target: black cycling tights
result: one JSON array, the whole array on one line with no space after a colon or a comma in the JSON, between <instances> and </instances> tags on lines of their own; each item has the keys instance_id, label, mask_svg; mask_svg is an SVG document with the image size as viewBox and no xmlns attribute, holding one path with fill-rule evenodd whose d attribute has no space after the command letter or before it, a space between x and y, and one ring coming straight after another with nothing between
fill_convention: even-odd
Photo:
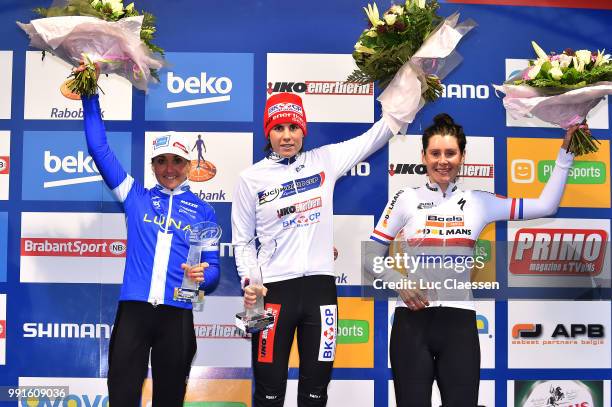
<instances>
[{"instance_id":1,"label":"black cycling tights","mask_svg":"<svg viewBox=\"0 0 612 407\"><path fill-rule=\"evenodd\" d=\"M109 347L109 367L108 378L109 404L114 407L136 407L141 405L141 390L148 368L149 352L151 360L153 386L152 407L182 407L192 360L196 350L196 342L192 310L163 305L153 307L150 303L135 301L120 301Z\"/></svg>"},{"instance_id":2,"label":"black cycling tights","mask_svg":"<svg viewBox=\"0 0 612 407\"><path fill-rule=\"evenodd\" d=\"M404 307L397 307L395 312L390 341L390 356L394 380L395 395L398 407L431 407L432 382L436 380L441 393L442 405L446 407L477 407L480 373L480 347L474 311L449 307L433 307L417 311L412 311Z\"/></svg>"},{"instance_id":3,"label":"black cycling tights","mask_svg":"<svg viewBox=\"0 0 612 407\"><path fill-rule=\"evenodd\" d=\"M265 298L265 306L276 314L276 322L272 328L254 335L252 339L252 350L255 385L254 407L283 407L287 380L289 356L296 329L300 362L298 390L298 407L325 406L327 402L327 387L330 380L335 352L335 335L337 331L337 296L334 276L314 275L265 284L269 291Z\"/></svg>"}]
</instances>

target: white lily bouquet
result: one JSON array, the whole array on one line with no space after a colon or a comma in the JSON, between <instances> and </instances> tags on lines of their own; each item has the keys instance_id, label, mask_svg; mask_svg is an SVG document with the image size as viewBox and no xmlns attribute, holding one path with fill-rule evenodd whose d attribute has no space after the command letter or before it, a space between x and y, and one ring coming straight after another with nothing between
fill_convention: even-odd
<instances>
[{"instance_id":1,"label":"white lily bouquet","mask_svg":"<svg viewBox=\"0 0 612 407\"><path fill-rule=\"evenodd\" d=\"M145 12L139 13L132 3L124 7L123 0L55 0L50 8L38 8L33 10L44 18L31 20L29 24L17 23L30 37L32 47L39 49L54 55L76 67L61 88L62 93L67 97L77 99L82 95L94 95L98 89L97 79L99 74L115 73L128 79L136 88L146 91L149 83L158 81L157 71L164 66L163 50L152 43L155 31L154 16Z\"/></svg>"},{"instance_id":2,"label":"white lily bouquet","mask_svg":"<svg viewBox=\"0 0 612 407\"><path fill-rule=\"evenodd\" d=\"M495 89L505 93L503 101L504 107L514 118L533 117L566 129L575 124L586 123L586 115L607 95L612 94L612 64L609 55L605 55L603 51L577 50L567 49L560 53L548 54L532 40L532 45L538 58L530 61L528 67ZM595 143L599 143L585 126L577 130L572 137L568 150L577 156L595 152L599 149Z\"/></svg>"},{"instance_id":3,"label":"white lily bouquet","mask_svg":"<svg viewBox=\"0 0 612 407\"><path fill-rule=\"evenodd\" d=\"M406 0L404 4L392 5L381 17L376 3L364 9L368 18L368 27L363 31L355 45L353 57L358 68L346 80L351 82L364 83L378 81L378 86L385 89L378 99L382 104L383 114L394 133L404 132L424 104L435 100L442 94L441 81L461 62L462 58L455 49L462 37L477 25L472 19L458 24L459 14L456 13L444 19L437 14L439 7L437 0Z\"/></svg>"}]
</instances>

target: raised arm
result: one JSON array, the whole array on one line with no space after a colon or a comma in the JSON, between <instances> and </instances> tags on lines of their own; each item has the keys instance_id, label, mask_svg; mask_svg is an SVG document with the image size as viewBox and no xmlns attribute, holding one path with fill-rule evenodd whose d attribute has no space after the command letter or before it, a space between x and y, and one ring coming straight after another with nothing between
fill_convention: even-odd
<instances>
[{"instance_id":1,"label":"raised arm","mask_svg":"<svg viewBox=\"0 0 612 407\"><path fill-rule=\"evenodd\" d=\"M124 169L108 144L105 128L102 119L98 95L94 95L90 97L82 97L85 133L89 153L93 159L106 184L120 201L124 201L133 184L133 179Z\"/></svg>"},{"instance_id":2,"label":"raised arm","mask_svg":"<svg viewBox=\"0 0 612 407\"><path fill-rule=\"evenodd\" d=\"M531 199L527 198L506 198L483 192L478 196L483 200L483 209L489 222L500 220L523 220L534 219L554 215L558 209L565 187L568 174L573 162L574 155L566 151L572 135L578 128L578 126L573 126L567 130L561 148L558 153L553 171L549 179L539 197Z\"/></svg>"},{"instance_id":3,"label":"raised arm","mask_svg":"<svg viewBox=\"0 0 612 407\"><path fill-rule=\"evenodd\" d=\"M335 179L340 177L358 163L363 160L382 147L393 137L393 134L383 119L380 119L367 131L363 134L352 139L343 142L327 145L322 148L329 153L329 159L331 167L335 170Z\"/></svg>"}]
</instances>

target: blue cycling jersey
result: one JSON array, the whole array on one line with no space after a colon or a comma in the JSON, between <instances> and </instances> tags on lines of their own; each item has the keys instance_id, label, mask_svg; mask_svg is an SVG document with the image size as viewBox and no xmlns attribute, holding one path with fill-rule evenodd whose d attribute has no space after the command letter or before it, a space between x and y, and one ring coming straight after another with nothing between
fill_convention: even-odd
<instances>
[{"instance_id":1,"label":"blue cycling jersey","mask_svg":"<svg viewBox=\"0 0 612 407\"><path fill-rule=\"evenodd\" d=\"M127 231L127 253L120 301L130 300L145 301L154 305L165 304L181 308L192 309L191 303L173 301L174 288L181 285L184 273L180 265L186 261L189 248L187 233L193 224L205 221L217 222L213 208L190 191L187 180L174 190L169 190L158 184L149 190L132 178L123 168L108 144L97 95L88 98L83 96L83 106L86 138L89 152L106 184L122 204L126 215ZM210 265L205 271L203 289L210 290L219 282L219 259L218 246L205 248L202 260Z\"/></svg>"}]
</instances>

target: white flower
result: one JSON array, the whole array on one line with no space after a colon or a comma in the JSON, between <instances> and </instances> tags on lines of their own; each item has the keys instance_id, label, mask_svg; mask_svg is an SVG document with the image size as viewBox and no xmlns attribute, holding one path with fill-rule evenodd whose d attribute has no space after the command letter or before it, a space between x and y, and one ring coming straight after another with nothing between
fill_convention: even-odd
<instances>
[{"instance_id":1,"label":"white flower","mask_svg":"<svg viewBox=\"0 0 612 407\"><path fill-rule=\"evenodd\" d=\"M535 52L538 57L538 59L536 63L541 65L542 64L547 61L549 61L549 57L538 44L534 41L532 41L532 48L533 46Z\"/></svg>"},{"instance_id":2,"label":"white flower","mask_svg":"<svg viewBox=\"0 0 612 407\"><path fill-rule=\"evenodd\" d=\"M608 54L604 55L605 49L603 51L599 51L598 49L598 54L596 58L594 66L596 67L601 65L609 63L611 56Z\"/></svg>"},{"instance_id":3,"label":"white flower","mask_svg":"<svg viewBox=\"0 0 612 407\"><path fill-rule=\"evenodd\" d=\"M403 15L404 9L402 6L398 5L395 5L391 7L389 11L390 11L395 14L399 16Z\"/></svg>"},{"instance_id":4,"label":"white flower","mask_svg":"<svg viewBox=\"0 0 612 407\"><path fill-rule=\"evenodd\" d=\"M536 78L541 69L542 64L536 64L529 69L528 74L529 79L533 79L532 80Z\"/></svg>"},{"instance_id":5,"label":"white flower","mask_svg":"<svg viewBox=\"0 0 612 407\"><path fill-rule=\"evenodd\" d=\"M371 37L377 37L377 32L375 28L371 28L373 29L367 30L366 35L366 36Z\"/></svg>"},{"instance_id":6,"label":"white flower","mask_svg":"<svg viewBox=\"0 0 612 407\"><path fill-rule=\"evenodd\" d=\"M420 8L425 8L425 4L426 0L415 0L416 5Z\"/></svg>"},{"instance_id":7,"label":"white flower","mask_svg":"<svg viewBox=\"0 0 612 407\"><path fill-rule=\"evenodd\" d=\"M92 0L91 3L92 7L97 7L101 2L101 0Z\"/></svg>"},{"instance_id":8,"label":"white flower","mask_svg":"<svg viewBox=\"0 0 612 407\"><path fill-rule=\"evenodd\" d=\"M360 42L362 41L358 41L355 45L354 49L355 47L356 52L368 54L373 54L376 52L371 48L369 48L365 46Z\"/></svg>"},{"instance_id":9,"label":"white flower","mask_svg":"<svg viewBox=\"0 0 612 407\"><path fill-rule=\"evenodd\" d=\"M579 50L575 52L576 57L581 64L585 65L590 64L591 60L591 51L587 50Z\"/></svg>"},{"instance_id":10,"label":"white flower","mask_svg":"<svg viewBox=\"0 0 612 407\"><path fill-rule=\"evenodd\" d=\"M123 0L102 0L104 4L110 6L113 13L119 15L123 14L123 10L124 8L123 4Z\"/></svg>"},{"instance_id":11,"label":"white flower","mask_svg":"<svg viewBox=\"0 0 612 407\"><path fill-rule=\"evenodd\" d=\"M559 67L560 66L553 66L549 71L549 73L552 77L553 79L558 80L563 76L563 73Z\"/></svg>"},{"instance_id":12,"label":"white flower","mask_svg":"<svg viewBox=\"0 0 612 407\"><path fill-rule=\"evenodd\" d=\"M394 25L397 19L397 15L393 14L385 14L384 17L385 22L390 26Z\"/></svg>"},{"instance_id":13,"label":"white flower","mask_svg":"<svg viewBox=\"0 0 612 407\"><path fill-rule=\"evenodd\" d=\"M373 5L368 4L367 8L364 7L364 10L367 16L373 27L384 24L380 19L380 17L378 9L376 3L373 3Z\"/></svg>"},{"instance_id":14,"label":"white flower","mask_svg":"<svg viewBox=\"0 0 612 407\"><path fill-rule=\"evenodd\" d=\"M572 61L572 57L569 56L565 54L560 54L558 59L560 68L562 69L566 69L570 65Z\"/></svg>"},{"instance_id":15,"label":"white flower","mask_svg":"<svg viewBox=\"0 0 612 407\"><path fill-rule=\"evenodd\" d=\"M572 57L573 61L573 65L575 69L579 72L583 72L584 70L584 66L585 66L584 62L575 57L576 56Z\"/></svg>"},{"instance_id":16,"label":"white flower","mask_svg":"<svg viewBox=\"0 0 612 407\"><path fill-rule=\"evenodd\" d=\"M134 8L134 4L133 2L131 3L127 6L125 8L126 11L132 11Z\"/></svg>"}]
</instances>

